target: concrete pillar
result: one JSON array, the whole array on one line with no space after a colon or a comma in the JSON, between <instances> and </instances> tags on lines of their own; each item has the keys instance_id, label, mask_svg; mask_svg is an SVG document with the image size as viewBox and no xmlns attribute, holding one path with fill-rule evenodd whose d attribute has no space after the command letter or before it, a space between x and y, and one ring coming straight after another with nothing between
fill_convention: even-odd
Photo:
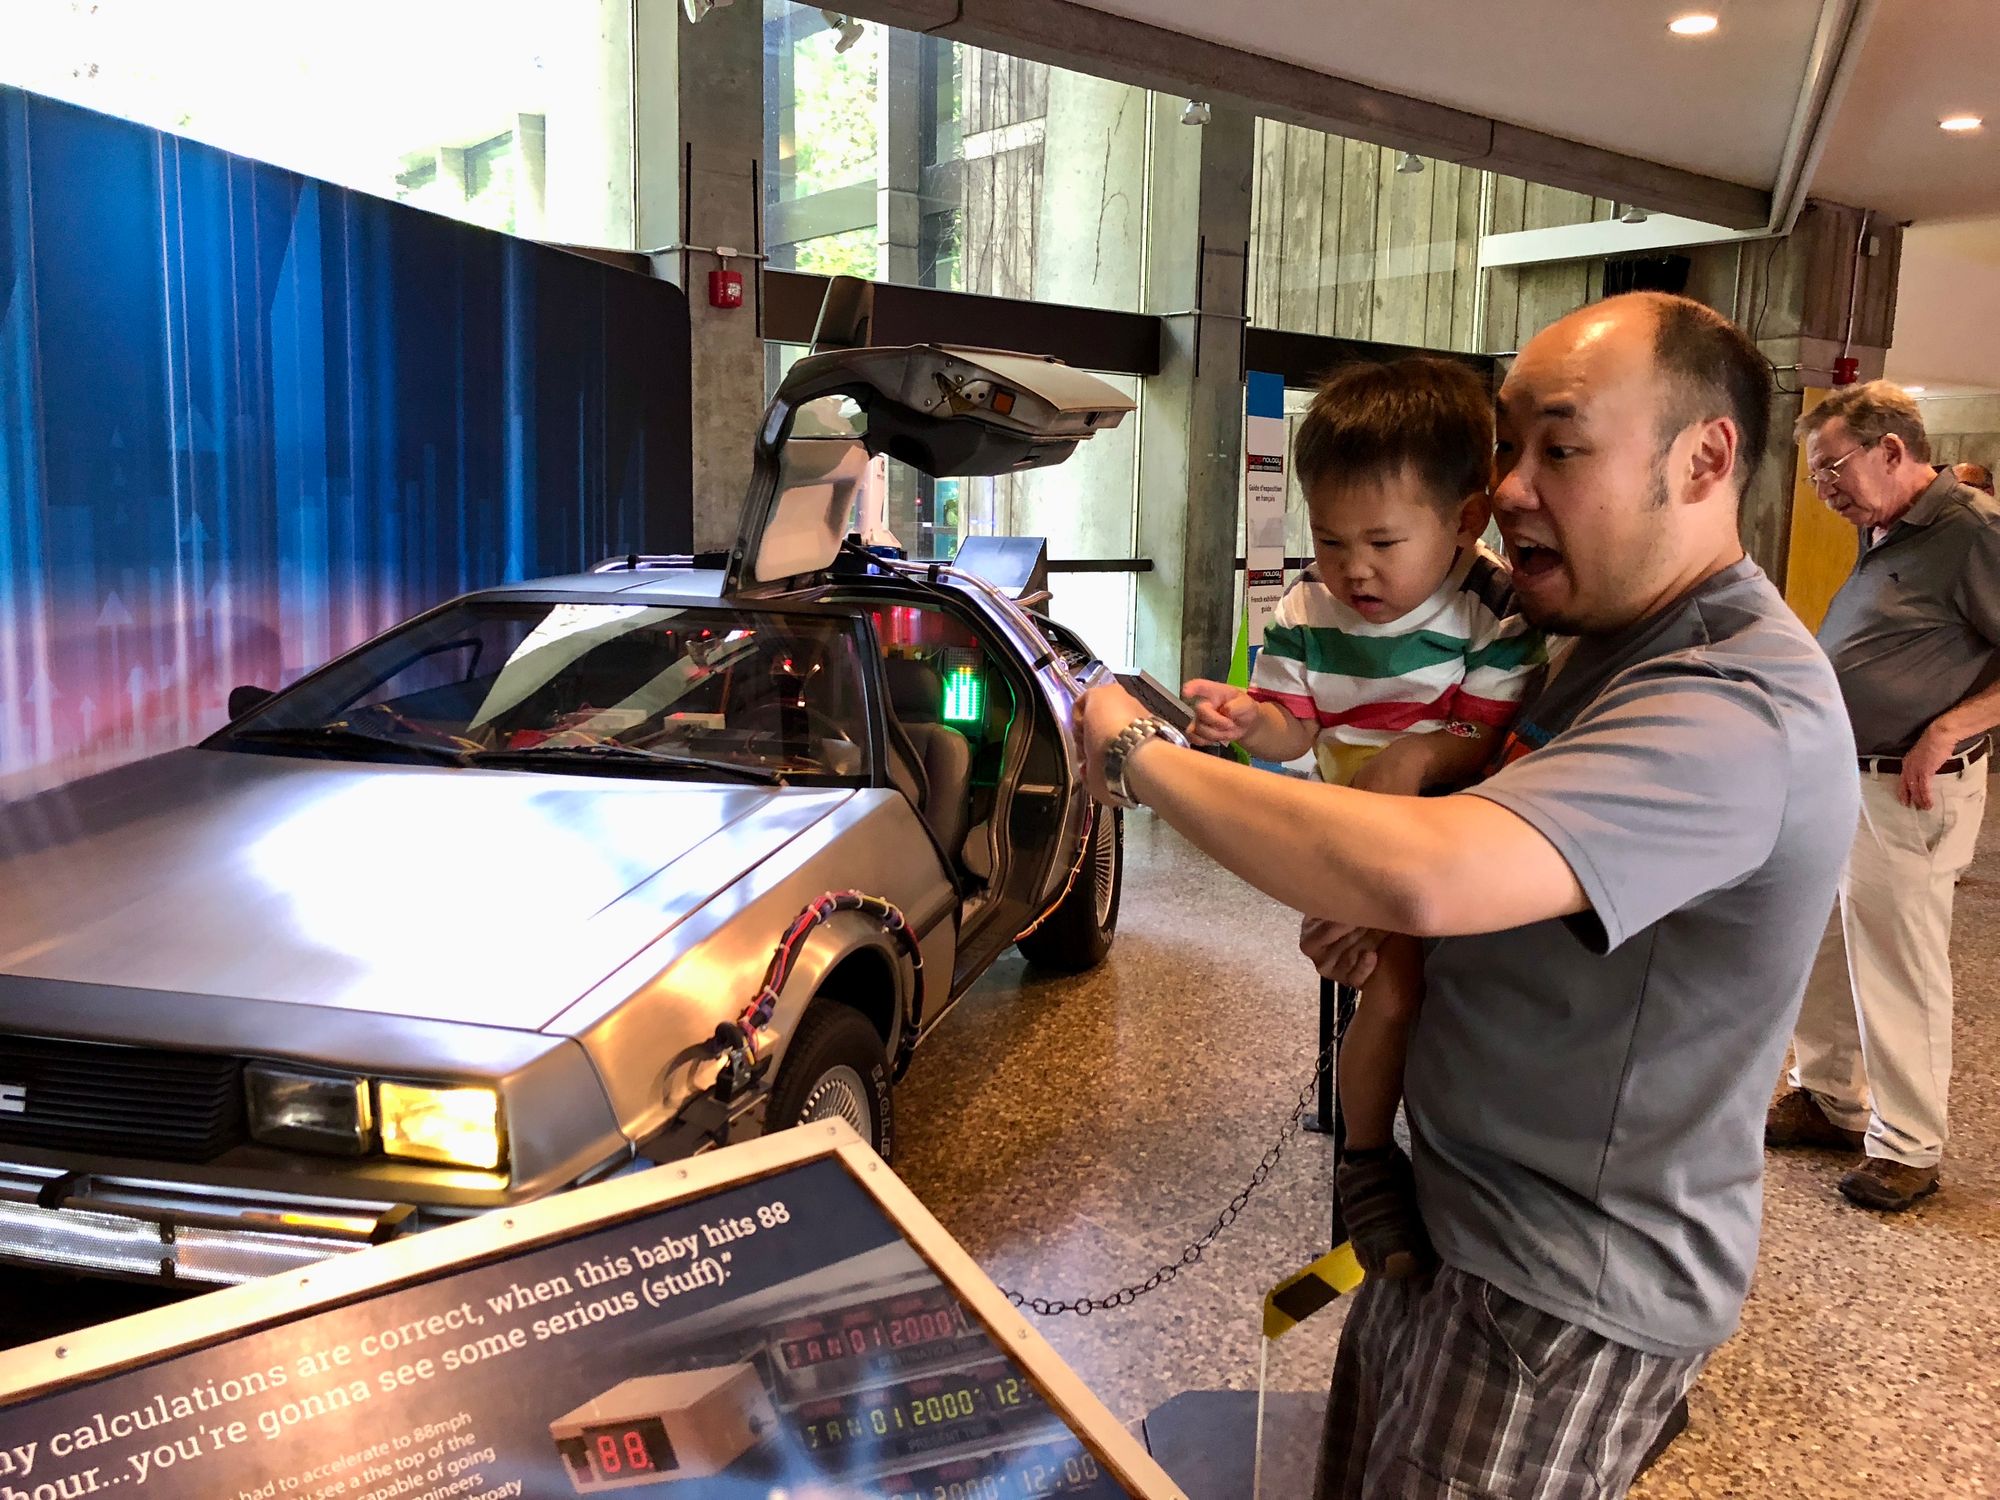
<instances>
[{"instance_id":1,"label":"concrete pillar","mask_svg":"<svg viewBox=\"0 0 2000 1500\"><path fill-rule=\"evenodd\" d=\"M642 248L685 244L757 252L763 127L763 10L750 0L713 11L694 24L672 0L637 0L636 28L638 241ZM679 251L656 256L656 271L688 290L691 322L694 544L700 549L725 547L733 538L750 474L752 437L764 404L764 357L756 319L756 262L740 260L731 265L746 276L746 303L733 311L708 306L707 277L719 262L704 251Z\"/></svg>"},{"instance_id":2,"label":"concrete pillar","mask_svg":"<svg viewBox=\"0 0 2000 1500\"><path fill-rule=\"evenodd\" d=\"M547 238L546 116L539 113L516 113L511 134L511 152L515 194L515 234L530 238Z\"/></svg>"},{"instance_id":3,"label":"concrete pillar","mask_svg":"<svg viewBox=\"0 0 2000 1500\"><path fill-rule=\"evenodd\" d=\"M924 207L920 194L922 178L922 49L927 41L921 34L871 25L864 44L878 47L876 218L879 280L911 285L918 284L921 274L919 255Z\"/></svg>"},{"instance_id":4,"label":"concrete pillar","mask_svg":"<svg viewBox=\"0 0 2000 1500\"><path fill-rule=\"evenodd\" d=\"M1791 428L1803 410L1802 389L1832 385L1834 362L1844 351L1859 360L1859 380L1879 378L1893 333L1895 294L1902 230L1886 216L1817 201L1809 203L1787 238L1698 248L1687 253L1692 264L1686 292L1731 317L1749 334L1777 370L1770 443L1742 507L1741 528L1746 550L1781 587L1786 577L1798 459Z\"/></svg>"},{"instance_id":5,"label":"concrete pillar","mask_svg":"<svg viewBox=\"0 0 2000 1500\"><path fill-rule=\"evenodd\" d=\"M1932 460L1937 463L1973 462L2000 473L2000 397L1984 395L1920 398L1918 402L1932 445Z\"/></svg>"},{"instance_id":6,"label":"concrete pillar","mask_svg":"<svg viewBox=\"0 0 2000 1500\"><path fill-rule=\"evenodd\" d=\"M1051 68L1048 77L1031 293L1042 302L1139 310L1143 297L1145 241L1143 210L1149 107L1146 91L1086 75ZM1126 558L1135 554L1139 419L1135 417L1082 445L1063 465L1012 479L1012 530L1049 537L1051 555L1074 558ZM1070 574L1054 578L1054 610L1110 659L1128 661L1134 579L1128 574ZM1116 383L1136 394L1138 382L1120 377Z\"/></svg>"},{"instance_id":7,"label":"concrete pillar","mask_svg":"<svg viewBox=\"0 0 2000 1500\"><path fill-rule=\"evenodd\" d=\"M461 147L438 147L436 154L436 173L434 190L442 202L454 206L463 204L468 196L466 150Z\"/></svg>"},{"instance_id":8,"label":"concrete pillar","mask_svg":"<svg viewBox=\"0 0 2000 1500\"><path fill-rule=\"evenodd\" d=\"M1230 660L1234 633L1236 522L1242 478L1243 380L1240 360L1246 257L1251 225L1254 118L1248 111L1216 103L1207 126L1181 125L1177 100L1157 95L1150 113L1151 154L1147 196L1147 311L1165 317L1162 373L1146 383L1139 440L1138 553L1154 560L1154 572L1138 575L1135 639L1139 664L1174 685L1190 675L1221 675Z\"/></svg>"},{"instance_id":9,"label":"concrete pillar","mask_svg":"<svg viewBox=\"0 0 2000 1500\"><path fill-rule=\"evenodd\" d=\"M877 48L877 139L875 229L877 240L877 279L907 285L920 284L924 269L921 264L923 139L922 50L928 40L919 33L871 24L861 45ZM926 556L940 548L925 544L918 512L923 481L915 471L901 464L879 465L887 491L887 520L891 531L914 556Z\"/></svg>"}]
</instances>

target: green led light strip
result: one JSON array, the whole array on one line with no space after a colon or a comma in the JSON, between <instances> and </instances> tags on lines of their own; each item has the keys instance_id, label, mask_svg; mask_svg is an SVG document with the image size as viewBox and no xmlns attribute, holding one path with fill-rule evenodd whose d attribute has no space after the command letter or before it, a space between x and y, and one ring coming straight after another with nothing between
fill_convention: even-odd
<instances>
[{"instance_id":1,"label":"green led light strip","mask_svg":"<svg viewBox=\"0 0 2000 1500\"><path fill-rule=\"evenodd\" d=\"M942 716L946 722L971 723L983 720L985 703L985 686L976 667L961 666L952 669L945 679Z\"/></svg>"}]
</instances>

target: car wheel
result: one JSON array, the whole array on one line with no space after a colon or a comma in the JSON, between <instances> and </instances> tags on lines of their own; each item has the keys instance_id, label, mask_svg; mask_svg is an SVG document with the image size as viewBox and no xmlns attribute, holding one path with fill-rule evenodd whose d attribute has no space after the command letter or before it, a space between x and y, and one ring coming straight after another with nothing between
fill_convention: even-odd
<instances>
[{"instance_id":1,"label":"car wheel","mask_svg":"<svg viewBox=\"0 0 2000 1500\"><path fill-rule=\"evenodd\" d=\"M890 1160L893 1146L893 1103L889 1060L873 1024L857 1011L835 1000L819 999L808 1007L787 1047L766 1112L766 1132L822 1121L844 1118L883 1159Z\"/></svg>"},{"instance_id":2,"label":"car wheel","mask_svg":"<svg viewBox=\"0 0 2000 1500\"><path fill-rule=\"evenodd\" d=\"M1019 940L1020 951L1034 965L1065 973L1079 973L1098 965L1109 951L1115 931L1122 886L1122 813L1115 809L1099 807L1093 824L1088 851L1073 885L1060 903L1035 930Z\"/></svg>"}]
</instances>

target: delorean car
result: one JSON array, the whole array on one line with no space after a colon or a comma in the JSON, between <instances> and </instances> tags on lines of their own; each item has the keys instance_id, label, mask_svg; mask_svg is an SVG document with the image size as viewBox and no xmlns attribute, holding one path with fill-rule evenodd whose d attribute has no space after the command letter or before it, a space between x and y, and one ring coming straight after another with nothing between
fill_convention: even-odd
<instances>
[{"instance_id":1,"label":"delorean car","mask_svg":"<svg viewBox=\"0 0 2000 1500\"><path fill-rule=\"evenodd\" d=\"M1106 383L1050 361L978 350L834 347L804 357L783 381L757 431L755 473L735 546L713 559L619 558L586 574L484 590L430 610L276 692L239 688L228 725L206 741L0 808L0 1258L94 1272L231 1283L773 1129L839 1116L891 1155L894 1082L958 998L1011 945L1036 964L1081 972L1107 952L1118 915L1122 830L1082 791L1071 729L1075 698L1104 668L1021 587L953 564L903 562L849 534L876 453L936 475L1000 474L1057 462L1131 406Z\"/></svg>"}]
</instances>

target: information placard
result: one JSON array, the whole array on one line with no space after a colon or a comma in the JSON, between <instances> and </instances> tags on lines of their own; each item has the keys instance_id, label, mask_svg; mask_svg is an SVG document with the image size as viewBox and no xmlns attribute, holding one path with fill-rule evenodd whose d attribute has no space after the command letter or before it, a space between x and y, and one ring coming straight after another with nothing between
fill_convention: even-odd
<instances>
[{"instance_id":1,"label":"information placard","mask_svg":"<svg viewBox=\"0 0 2000 1500\"><path fill-rule=\"evenodd\" d=\"M158 1500L463 1500L622 1495L728 1500L1029 1500L1033 1497L1177 1497L1180 1493L882 1163L843 1125L814 1125L140 1316L0 1356L0 1500L62 1500L121 1492Z\"/></svg>"},{"instance_id":2,"label":"information placard","mask_svg":"<svg viewBox=\"0 0 2000 1500\"><path fill-rule=\"evenodd\" d=\"M1286 474L1286 431L1283 377L1269 372L1251 371L1246 376L1246 418L1245 441L1246 469L1245 520L1246 600L1248 637L1254 651L1284 594Z\"/></svg>"}]
</instances>

